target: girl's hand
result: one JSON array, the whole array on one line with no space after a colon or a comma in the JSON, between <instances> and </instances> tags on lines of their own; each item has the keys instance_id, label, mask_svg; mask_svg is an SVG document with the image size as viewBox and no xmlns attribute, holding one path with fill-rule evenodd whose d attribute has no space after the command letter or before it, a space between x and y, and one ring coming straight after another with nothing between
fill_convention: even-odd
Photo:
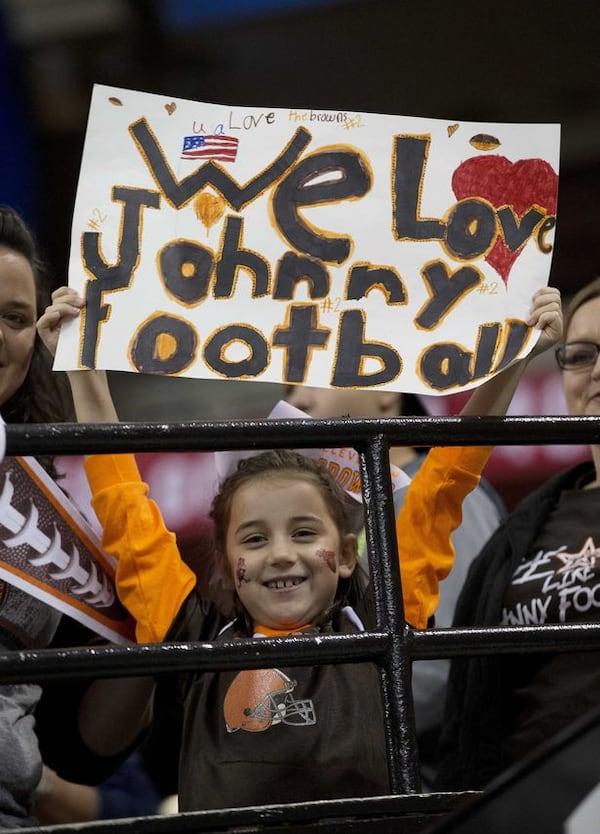
<instances>
[{"instance_id":1,"label":"girl's hand","mask_svg":"<svg viewBox=\"0 0 600 834\"><path fill-rule=\"evenodd\" d=\"M75 290L69 287L64 286L52 292L52 304L48 306L37 322L37 331L39 336L51 355L55 356L58 339L63 322L74 319L80 315L81 310L84 305L84 301Z\"/></svg>"},{"instance_id":2,"label":"girl's hand","mask_svg":"<svg viewBox=\"0 0 600 834\"><path fill-rule=\"evenodd\" d=\"M533 296L531 314L527 324L542 331L537 343L531 353L531 357L537 356L555 345L562 338L563 324L562 305L559 291L552 287L545 287L536 291Z\"/></svg>"}]
</instances>

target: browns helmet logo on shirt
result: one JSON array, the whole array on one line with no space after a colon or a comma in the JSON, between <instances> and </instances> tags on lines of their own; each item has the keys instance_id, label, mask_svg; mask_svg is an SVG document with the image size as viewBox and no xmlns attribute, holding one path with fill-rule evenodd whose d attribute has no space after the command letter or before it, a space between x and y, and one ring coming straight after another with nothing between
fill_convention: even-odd
<instances>
[{"instance_id":1,"label":"browns helmet logo on shirt","mask_svg":"<svg viewBox=\"0 0 600 834\"><path fill-rule=\"evenodd\" d=\"M292 693L297 684L278 669L243 670L235 677L226 694L223 707L227 730L230 734L241 729L250 732L263 732L278 723L296 726L308 726L316 723L316 716L312 700L295 700Z\"/></svg>"}]
</instances>

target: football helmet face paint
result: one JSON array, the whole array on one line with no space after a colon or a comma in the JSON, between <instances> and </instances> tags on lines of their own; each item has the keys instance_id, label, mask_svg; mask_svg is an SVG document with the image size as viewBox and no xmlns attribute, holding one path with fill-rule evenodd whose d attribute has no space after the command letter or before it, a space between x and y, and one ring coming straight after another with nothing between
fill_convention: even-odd
<instances>
[{"instance_id":1,"label":"football helmet face paint","mask_svg":"<svg viewBox=\"0 0 600 834\"><path fill-rule=\"evenodd\" d=\"M235 677L226 694L224 701L224 714L227 730L231 733L241 729L250 732L262 732L279 723L297 726L308 726L317 723L312 699L295 700L292 693L297 683L276 669L243 670Z\"/></svg>"}]
</instances>

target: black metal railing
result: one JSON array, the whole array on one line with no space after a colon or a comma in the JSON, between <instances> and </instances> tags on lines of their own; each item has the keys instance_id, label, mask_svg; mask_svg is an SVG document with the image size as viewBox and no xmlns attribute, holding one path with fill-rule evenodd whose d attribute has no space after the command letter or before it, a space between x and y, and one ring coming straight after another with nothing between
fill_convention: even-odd
<instances>
[{"instance_id":1,"label":"black metal railing","mask_svg":"<svg viewBox=\"0 0 600 834\"><path fill-rule=\"evenodd\" d=\"M465 655L600 648L600 624L531 627L412 630L404 622L389 461L389 446L600 444L600 417L491 418L431 417L400 417L386 420L368 419L313 420L307 419L169 423L7 425L7 455L198 451L286 448L354 447L360 456L367 540L376 610L376 630L354 635L324 635L208 643L162 644L119 648L113 647L34 650L0 654L0 681L43 681L68 677L110 677L237 668L256 668L271 664L312 665L321 663L376 662L381 674L391 792L403 801L398 805L386 799L381 813L409 818L416 808L409 798L420 792L419 767L410 681L411 661ZM282 826L298 824L299 807L304 809L304 828L323 820L324 804L305 803L269 816L263 808L228 813L184 815L159 821L168 833L183 830L225 830L236 825L267 824L267 818ZM343 827L351 807L358 814L356 803L339 801L325 804L336 825ZM157 830L158 821L139 820L135 830ZM447 807L439 796L430 798L427 808ZM414 826L394 830L420 830L423 822L413 815ZM90 831L104 824L89 824Z\"/></svg>"}]
</instances>

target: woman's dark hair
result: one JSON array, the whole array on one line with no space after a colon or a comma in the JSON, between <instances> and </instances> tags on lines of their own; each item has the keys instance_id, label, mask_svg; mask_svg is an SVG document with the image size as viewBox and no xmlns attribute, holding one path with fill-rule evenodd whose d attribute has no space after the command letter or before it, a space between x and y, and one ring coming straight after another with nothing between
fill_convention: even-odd
<instances>
[{"instance_id":1,"label":"woman's dark hair","mask_svg":"<svg viewBox=\"0 0 600 834\"><path fill-rule=\"evenodd\" d=\"M5 423L34 423L61 422L74 418L64 375L52 371L52 359L36 332L33 354L29 369L21 386L0 408ZM51 300L51 288L48 273L39 255L34 236L22 218L12 207L0 207L0 246L22 255L29 263L33 271L36 293L36 317L39 317ZM55 475L52 459L40 457L40 461L51 475Z\"/></svg>"},{"instance_id":2,"label":"woman's dark hair","mask_svg":"<svg viewBox=\"0 0 600 834\"><path fill-rule=\"evenodd\" d=\"M228 565L225 557L227 532L234 495L244 485L257 477L275 474L291 475L311 482L318 488L342 538L353 531L346 494L332 477L317 460L289 450L270 450L242 459L238 464L238 468L222 482L219 491L213 500L210 515L214 526L213 531L216 566L221 575L221 580L230 584L233 578L228 575ZM355 584L353 576L348 579L340 579L335 602L355 604L359 593L359 585ZM238 615L244 613L236 596L237 605L232 610Z\"/></svg>"}]
</instances>

